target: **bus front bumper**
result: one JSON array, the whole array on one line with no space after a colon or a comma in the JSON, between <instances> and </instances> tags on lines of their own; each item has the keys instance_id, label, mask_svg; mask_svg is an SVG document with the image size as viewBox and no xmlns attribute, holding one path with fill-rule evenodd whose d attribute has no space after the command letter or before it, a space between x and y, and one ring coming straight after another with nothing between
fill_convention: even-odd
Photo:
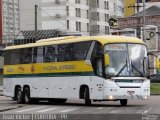
<instances>
[{"instance_id":1,"label":"bus front bumper","mask_svg":"<svg viewBox=\"0 0 160 120\"><path fill-rule=\"evenodd\" d=\"M124 89L118 88L120 89L114 88L106 88L104 91L104 99L109 100L113 100L128 99L142 99L140 100L148 99L148 98L150 95L150 88L122 88Z\"/></svg>"}]
</instances>

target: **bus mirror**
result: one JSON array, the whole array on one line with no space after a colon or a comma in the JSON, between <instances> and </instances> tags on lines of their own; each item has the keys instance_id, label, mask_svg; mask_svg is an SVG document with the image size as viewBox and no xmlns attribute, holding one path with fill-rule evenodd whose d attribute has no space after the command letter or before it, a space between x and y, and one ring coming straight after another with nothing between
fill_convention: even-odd
<instances>
[{"instance_id":1,"label":"bus mirror","mask_svg":"<svg viewBox=\"0 0 160 120\"><path fill-rule=\"evenodd\" d=\"M160 58L156 58L156 69L160 69Z\"/></svg>"},{"instance_id":2,"label":"bus mirror","mask_svg":"<svg viewBox=\"0 0 160 120\"><path fill-rule=\"evenodd\" d=\"M109 57L109 56L110 55L106 54L104 56L105 61L104 59L105 63L105 66L108 66L110 64Z\"/></svg>"}]
</instances>

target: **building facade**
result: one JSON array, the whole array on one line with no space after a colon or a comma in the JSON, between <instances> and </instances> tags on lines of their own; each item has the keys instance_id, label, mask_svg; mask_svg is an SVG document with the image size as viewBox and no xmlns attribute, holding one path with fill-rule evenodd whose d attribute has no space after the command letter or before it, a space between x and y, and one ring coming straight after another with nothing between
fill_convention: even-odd
<instances>
[{"instance_id":1,"label":"building facade","mask_svg":"<svg viewBox=\"0 0 160 120\"><path fill-rule=\"evenodd\" d=\"M20 19L19 23L20 27L19 25L21 31L26 30L34 30L35 28L35 5L36 5L40 7L41 7L41 1L39 0L19 0L19 15ZM37 29L41 30L39 29L43 28L41 26L41 11L38 7L37 9Z\"/></svg>"},{"instance_id":2,"label":"building facade","mask_svg":"<svg viewBox=\"0 0 160 120\"><path fill-rule=\"evenodd\" d=\"M2 22L2 38L3 42L2 42L3 44L8 43L12 43L12 41L18 33L19 31L19 0L2 0L2 19L3 17Z\"/></svg>"},{"instance_id":3,"label":"building facade","mask_svg":"<svg viewBox=\"0 0 160 120\"><path fill-rule=\"evenodd\" d=\"M123 17L123 1L121 0L111 0L113 1L107 0L53 0L41 0L42 2L42 29L57 29L61 31L65 34L76 35L78 34L83 35L99 35L108 34L109 32L109 26L108 21L110 17L110 16Z\"/></svg>"},{"instance_id":4,"label":"building facade","mask_svg":"<svg viewBox=\"0 0 160 120\"><path fill-rule=\"evenodd\" d=\"M2 44L2 0L0 0L0 44Z\"/></svg>"},{"instance_id":5,"label":"building facade","mask_svg":"<svg viewBox=\"0 0 160 120\"><path fill-rule=\"evenodd\" d=\"M16 37L20 30L34 30L35 28L35 5L38 5L37 12L37 26L38 30L57 29L57 30L62 32L62 34L67 35L100 35L109 34L109 26L108 21L110 17L123 17L124 13L124 5L123 0L68 0L15 0L2 0L2 24L2 36L3 42L1 42L5 44L8 43L13 43L13 39Z\"/></svg>"}]
</instances>

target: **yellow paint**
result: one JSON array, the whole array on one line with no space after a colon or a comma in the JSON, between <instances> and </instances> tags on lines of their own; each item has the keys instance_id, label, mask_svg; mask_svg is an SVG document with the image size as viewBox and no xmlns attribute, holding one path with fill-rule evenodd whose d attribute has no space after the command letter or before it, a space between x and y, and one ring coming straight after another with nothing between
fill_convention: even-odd
<instances>
[{"instance_id":1,"label":"yellow paint","mask_svg":"<svg viewBox=\"0 0 160 120\"><path fill-rule=\"evenodd\" d=\"M9 65L5 65L4 68L4 75L21 74L30 74L47 73L57 73L74 72L91 72L93 71L92 66L85 63L85 61L71 61L67 62L57 62L43 63L27 64Z\"/></svg>"},{"instance_id":2,"label":"yellow paint","mask_svg":"<svg viewBox=\"0 0 160 120\"><path fill-rule=\"evenodd\" d=\"M106 53L104 57L105 61L104 59L105 63L105 66L108 66L110 63L109 59L109 55L107 54Z\"/></svg>"},{"instance_id":3,"label":"yellow paint","mask_svg":"<svg viewBox=\"0 0 160 120\"><path fill-rule=\"evenodd\" d=\"M160 58L156 58L156 69L160 69Z\"/></svg>"},{"instance_id":4,"label":"yellow paint","mask_svg":"<svg viewBox=\"0 0 160 120\"><path fill-rule=\"evenodd\" d=\"M128 17L134 14L135 14L135 7L128 7L130 6L134 6L135 5L137 0L124 0L124 17Z\"/></svg>"},{"instance_id":5,"label":"yellow paint","mask_svg":"<svg viewBox=\"0 0 160 120\"><path fill-rule=\"evenodd\" d=\"M33 43L20 45L10 46L5 48L5 50L10 50L15 49L26 48L35 47L49 45L59 44L72 43L86 41L92 41L94 40L99 42L103 45L109 43L137 43L146 44L143 41L137 38L124 36L117 36L109 35L107 36L91 36L85 37L87 36L75 37L71 38L73 37L71 37L67 39L53 40L49 39L50 42L43 42ZM47 38L46 41L48 40Z\"/></svg>"}]
</instances>

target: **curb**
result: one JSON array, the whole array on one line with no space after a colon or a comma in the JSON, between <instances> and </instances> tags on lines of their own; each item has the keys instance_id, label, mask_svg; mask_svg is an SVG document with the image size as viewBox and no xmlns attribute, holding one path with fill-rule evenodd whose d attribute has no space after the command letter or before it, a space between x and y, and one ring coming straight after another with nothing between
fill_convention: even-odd
<instances>
[{"instance_id":1,"label":"curb","mask_svg":"<svg viewBox=\"0 0 160 120\"><path fill-rule=\"evenodd\" d=\"M0 112L3 112L15 109L22 107L21 105L18 106L10 108L2 109L1 108Z\"/></svg>"}]
</instances>

